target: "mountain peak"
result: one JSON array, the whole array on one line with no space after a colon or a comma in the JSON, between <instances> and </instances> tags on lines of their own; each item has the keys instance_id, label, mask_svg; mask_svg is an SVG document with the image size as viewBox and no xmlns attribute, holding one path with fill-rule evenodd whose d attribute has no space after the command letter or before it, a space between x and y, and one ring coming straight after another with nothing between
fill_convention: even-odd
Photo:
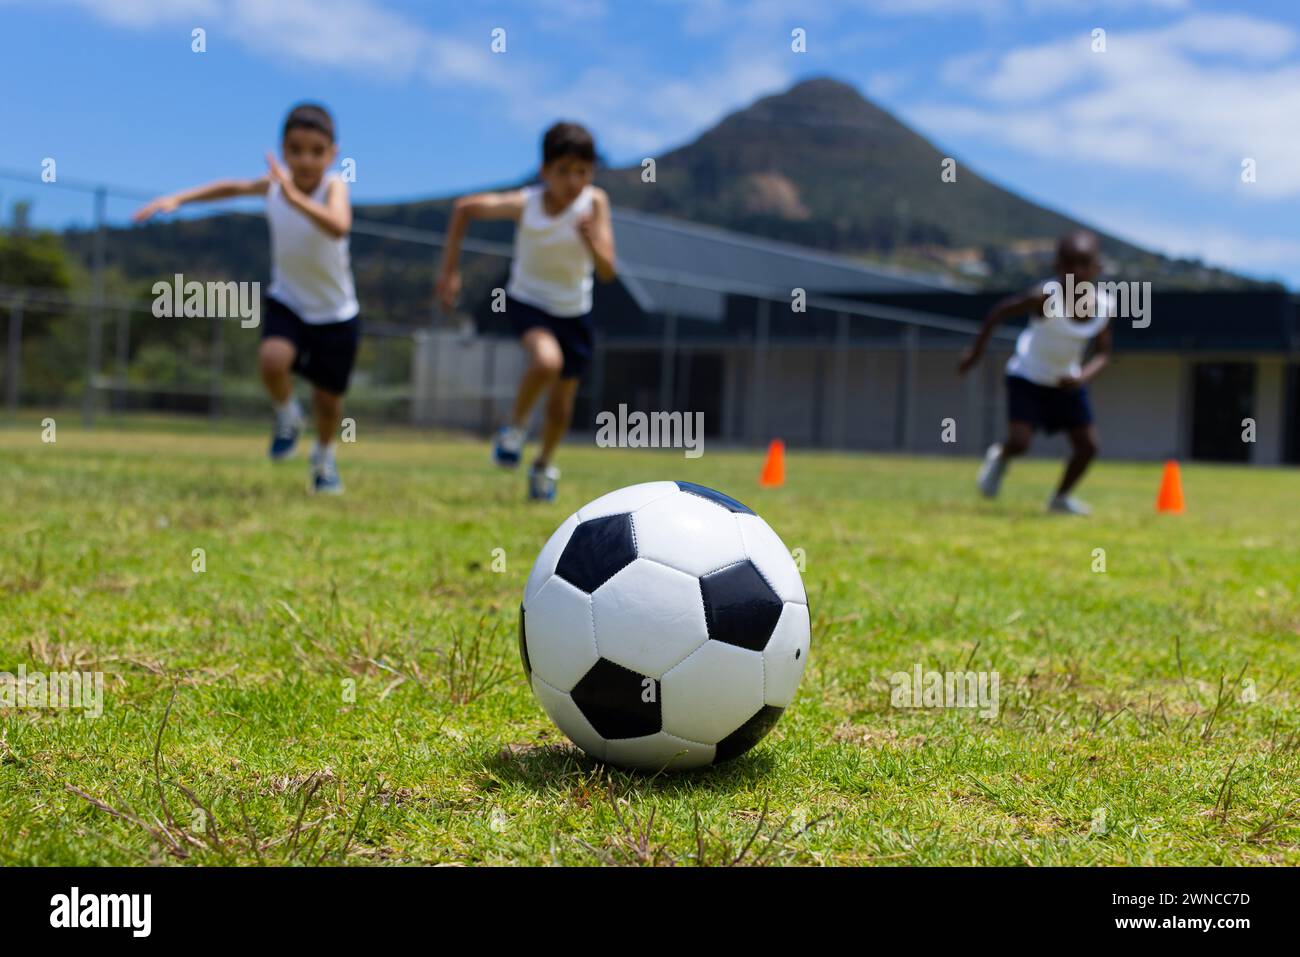
<instances>
[{"instance_id":1,"label":"mountain peak","mask_svg":"<svg viewBox=\"0 0 1300 957\"><path fill-rule=\"evenodd\" d=\"M830 76L814 76L759 99L700 134L696 140L658 156L656 186L648 190L638 166L604 172L601 181L616 204L846 253L892 254L922 247L960 248L1059 235L1072 221L994 186L966 168L956 183L941 182L942 152L892 114L870 102L854 86Z\"/></svg>"},{"instance_id":2,"label":"mountain peak","mask_svg":"<svg viewBox=\"0 0 1300 957\"><path fill-rule=\"evenodd\" d=\"M886 126L896 127L895 133L905 129L895 118L869 101L852 85L832 77L824 76L802 80L784 91L766 96L723 120L723 124L737 119L743 122L761 122L793 126L833 126L881 131Z\"/></svg>"},{"instance_id":3,"label":"mountain peak","mask_svg":"<svg viewBox=\"0 0 1300 957\"><path fill-rule=\"evenodd\" d=\"M796 99L809 97L830 99L848 102L868 103L855 87L848 83L830 76L821 76L808 78L797 82L781 94L777 94L778 98Z\"/></svg>"}]
</instances>

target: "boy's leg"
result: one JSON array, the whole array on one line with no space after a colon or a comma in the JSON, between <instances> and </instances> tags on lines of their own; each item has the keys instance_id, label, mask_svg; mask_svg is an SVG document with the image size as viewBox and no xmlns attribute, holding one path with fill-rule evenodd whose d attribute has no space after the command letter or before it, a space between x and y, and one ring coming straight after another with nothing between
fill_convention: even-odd
<instances>
[{"instance_id":1,"label":"boy's leg","mask_svg":"<svg viewBox=\"0 0 1300 957\"><path fill-rule=\"evenodd\" d=\"M555 450L567 431L571 422L580 380L576 375L559 379L550 389L543 415L542 447L529 472L529 495L533 500L554 501L556 494L559 470L551 463Z\"/></svg>"},{"instance_id":2,"label":"boy's leg","mask_svg":"<svg viewBox=\"0 0 1300 957\"><path fill-rule=\"evenodd\" d=\"M360 343L361 326L359 317L342 322L310 326L305 333L309 359L302 370L303 374L313 385L312 400L317 438L311 457L311 489L318 493L339 494L343 489L334 459L335 444L342 418L344 398L353 369Z\"/></svg>"},{"instance_id":3,"label":"boy's leg","mask_svg":"<svg viewBox=\"0 0 1300 957\"><path fill-rule=\"evenodd\" d=\"M259 368L265 387L275 406L275 422L268 454L273 461L288 459L294 453L302 421L302 413L293 395L293 367L297 354L297 347L293 341L283 336L271 335L262 340L259 347Z\"/></svg>"},{"instance_id":4,"label":"boy's leg","mask_svg":"<svg viewBox=\"0 0 1300 957\"><path fill-rule=\"evenodd\" d=\"M535 464L544 468L550 464L554 451L568 430L572 420L575 402L580 382L577 377L559 379L551 388L544 411L542 438L542 447Z\"/></svg>"},{"instance_id":5,"label":"boy's leg","mask_svg":"<svg viewBox=\"0 0 1300 957\"><path fill-rule=\"evenodd\" d=\"M316 423L318 444L321 449L329 448L338 434L342 418L343 396L315 387L313 391L313 405Z\"/></svg>"},{"instance_id":6,"label":"boy's leg","mask_svg":"<svg viewBox=\"0 0 1300 957\"><path fill-rule=\"evenodd\" d=\"M1033 425L1028 422L1012 420L1008 425L1007 437L1002 444L1002 456L1004 460L1013 457L1025 454L1032 444L1033 432Z\"/></svg>"},{"instance_id":7,"label":"boy's leg","mask_svg":"<svg viewBox=\"0 0 1300 957\"><path fill-rule=\"evenodd\" d=\"M534 327L525 331L521 338L528 364L520 383L513 412L512 425L520 429L526 428L532 410L542 393L559 381L564 362L563 352L553 332L541 327Z\"/></svg>"},{"instance_id":8,"label":"boy's leg","mask_svg":"<svg viewBox=\"0 0 1300 957\"><path fill-rule=\"evenodd\" d=\"M317 434L317 441L311 456L312 469L311 484L314 492L338 494L342 491L342 483L339 477L334 457L334 443L339 431L343 407L343 396L318 387L313 388L313 404Z\"/></svg>"},{"instance_id":9,"label":"boy's leg","mask_svg":"<svg viewBox=\"0 0 1300 957\"><path fill-rule=\"evenodd\" d=\"M1095 426L1090 424L1069 429L1068 434L1072 450L1056 493L1057 498L1065 497L1080 480L1098 452L1098 439Z\"/></svg>"},{"instance_id":10,"label":"boy's leg","mask_svg":"<svg viewBox=\"0 0 1300 957\"><path fill-rule=\"evenodd\" d=\"M292 368L296 355L296 347L291 340L278 336L269 336L261 341L259 349L259 364L261 377L269 395L277 405L282 405L292 397Z\"/></svg>"},{"instance_id":11,"label":"boy's leg","mask_svg":"<svg viewBox=\"0 0 1300 957\"><path fill-rule=\"evenodd\" d=\"M1011 458L1025 453L1031 445L1034 427L1031 423L1019 420L1011 420L1008 425L1007 437L1000 443L995 443L987 451L977 479L977 483L983 495L989 498L996 497L1007 466Z\"/></svg>"}]
</instances>

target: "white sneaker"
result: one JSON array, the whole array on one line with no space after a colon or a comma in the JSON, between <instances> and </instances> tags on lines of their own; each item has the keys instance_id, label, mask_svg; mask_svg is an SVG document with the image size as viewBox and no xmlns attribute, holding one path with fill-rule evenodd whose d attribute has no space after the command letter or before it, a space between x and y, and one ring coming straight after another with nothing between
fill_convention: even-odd
<instances>
[{"instance_id":1,"label":"white sneaker","mask_svg":"<svg viewBox=\"0 0 1300 957\"><path fill-rule=\"evenodd\" d=\"M326 452L317 442L310 453L311 470L310 474L309 491L318 494L329 494L338 495L343 493L343 484L339 476L332 447Z\"/></svg>"},{"instance_id":2,"label":"white sneaker","mask_svg":"<svg viewBox=\"0 0 1300 957\"><path fill-rule=\"evenodd\" d=\"M1002 447L1000 443L994 443L987 450L977 478L977 483L980 491L987 498L993 498L997 496L1006 468L1006 461L1002 456Z\"/></svg>"},{"instance_id":3,"label":"white sneaker","mask_svg":"<svg viewBox=\"0 0 1300 957\"><path fill-rule=\"evenodd\" d=\"M492 449L492 458L495 464L504 468L514 468L518 466L527 437L526 430L508 425L498 430Z\"/></svg>"},{"instance_id":4,"label":"white sneaker","mask_svg":"<svg viewBox=\"0 0 1300 957\"><path fill-rule=\"evenodd\" d=\"M335 462L330 459L317 464L313 469L310 490L315 494L341 495L345 489L339 476Z\"/></svg>"},{"instance_id":5,"label":"white sneaker","mask_svg":"<svg viewBox=\"0 0 1300 957\"><path fill-rule=\"evenodd\" d=\"M274 461L281 461L291 457L294 453L300 433L303 420L302 411L295 400L282 409L275 409L275 422L268 452L269 457Z\"/></svg>"},{"instance_id":6,"label":"white sneaker","mask_svg":"<svg viewBox=\"0 0 1300 957\"><path fill-rule=\"evenodd\" d=\"M1079 516L1091 516L1091 510L1089 506L1074 497L1067 495L1056 495L1048 502L1048 511L1053 513L1068 514Z\"/></svg>"},{"instance_id":7,"label":"white sneaker","mask_svg":"<svg viewBox=\"0 0 1300 957\"><path fill-rule=\"evenodd\" d=\"M544 467L534 463L529 472L529 498L536 501L554 501L560 476L560 470L552 464Z\"/></svg>"}]
</instances>

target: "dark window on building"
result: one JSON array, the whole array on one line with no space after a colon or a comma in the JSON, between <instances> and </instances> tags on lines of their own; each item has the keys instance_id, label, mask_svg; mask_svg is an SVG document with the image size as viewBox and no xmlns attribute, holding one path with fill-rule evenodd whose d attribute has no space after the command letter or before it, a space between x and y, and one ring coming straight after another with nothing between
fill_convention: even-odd
<instances>
[{"instance_id":1,"label":"dark window on building","mask_svg":"<svg viewBox=\"0 0 1300 957\"><path fill-rule=\"evenodd\" d=\"M692 414L703 412L704 437L715 438L722 433L722 424L724 363L722 355L718 353L693 351L678 357L677 376L677 398L675 409Z\"/></svg>"},{"instance_id":2,"label":"dark window on building","mask_svg":"<svg viewBox=\"0 0 1300 957\"><path fill-rule=\"evenodd\" d=\"M1285 402L1283 416L1283 426L1286 431L1284 445L1284 462L1300 464L1300 364L1291 364L1286 368L1285 393Z\"/></svg>"},{"instance_id":3,"label":"dark window on building","mask_svg":"<svg viewBox=\"0 0 1300 957\"><path fill-rule=\"evenodd\" d=\"M1243 418L1252 417L1255 387L1255 365L1251 363L1197 363L1194 367L1194 380L1192 434L1192 458L1219 461L1249 461L1249 445L1242 441Z\"/></svg>"},{"instance_id":4,"label":"dark window on building","mask_svg":"<svg viewBox=\"0 0 1300 957\"><path fill-rule=\"evenodd\" d=\"M603 378L603 391L596 409L617 413L619 404L626 404L629 413L635 411L651 412L660 409L661 354L657 351L620 350L612 348L606 351Z\"/></svg>"}]
</instances>

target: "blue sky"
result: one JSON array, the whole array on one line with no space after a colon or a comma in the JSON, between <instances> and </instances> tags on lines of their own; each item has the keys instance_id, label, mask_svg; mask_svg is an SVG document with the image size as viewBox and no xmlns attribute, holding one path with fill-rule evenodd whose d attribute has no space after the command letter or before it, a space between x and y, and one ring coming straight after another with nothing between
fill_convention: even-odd
<instances>
[{"instance_id":1,"label":"blue sky","mask_svg":"<svg viewBox=\"0 0 1300 957\"><path fill-rule=\"evenodd\" d=\"M338 117L341 153L357 161L356 202L425 197L516 179L535 166L539 131L560 115L580 119L595 129L603 152L615 163L634 161L683 143L733 110L810 75L831 75L851 83L958 159L1005 186L1142 244L1300 285L1300 5L1286 0L1235 3L1192 0L547 0L420 3L386 0L0 0L0 168L39 175L44 158L55 158L59 180L105 181L145 192L166 191L217 177L259 174L287 106L305 97L325 101ZM58 225L88 217L88 198L0 177L0 203L30 197L39 222ZM793 28L807 31L807 53L789 49ZM191 52L191 30L205 29L207 52ZM506 53L490 52L493 29L505 29ZM123 220L134 204L115 198L109 216ZM1256 182L1242 183L1241 162L1255 160ZM1106 52L1089 49L1094 29L1105 30Z\"/></svg>"}]
</instances>

